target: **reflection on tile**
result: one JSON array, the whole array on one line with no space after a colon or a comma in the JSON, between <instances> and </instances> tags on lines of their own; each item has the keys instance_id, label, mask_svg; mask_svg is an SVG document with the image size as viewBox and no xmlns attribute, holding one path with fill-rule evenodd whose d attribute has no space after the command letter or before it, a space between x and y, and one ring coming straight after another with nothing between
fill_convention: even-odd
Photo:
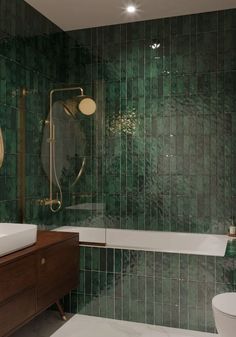
<instances>
[{"instance_id":1,"label":"reflection on tile","mask_svg":"<svg viewBox=\"0 0 236 337\"><path fill-rule=\"evenodd\" d=\"M81 247L80 286L64 298L64 308L69 312L117 319L128 320L143 323L166 326L174 328L182 328L215 333L215 327L211 305L211 301L215 294L236 290L236 263L234 257L219 257L153 252L99 248ZM100 270L96 267L100 261ZM88 262L84 264L84 256Z\"/></svg>"},{"instance_id":2,"label":"reflection on tile","mask_svg":"<svg viewBox=\"0 0 236 337\"><path fill-rule=\"evenodd\" d=\"M99 318L91 316L79 315L74 315L69 321L64 324L59 324L58 320L55 316L56 313L46 312L29 324L13 335L11 337L112 337L138 337L136 336L145 337L216 337L216 334L205 333L187 330L169 328L149 325L145 324Z\"/></svg>"}]
</instances>

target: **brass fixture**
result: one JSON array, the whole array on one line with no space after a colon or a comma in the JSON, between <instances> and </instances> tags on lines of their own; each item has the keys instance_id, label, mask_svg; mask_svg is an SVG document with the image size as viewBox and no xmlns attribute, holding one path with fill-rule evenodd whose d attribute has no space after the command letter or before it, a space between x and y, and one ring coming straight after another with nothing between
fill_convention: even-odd
<instances>
[{"instance_id":1,"label":"brass fixture","mask_svg":"<svg viewBox=\"0 0 236 337\"><path fill-rule=\"evenodd\" d=\"M22 88L22 94L23 96L27 96L29 94L29 90L25 89L27 88Z\"/></svg>"},{"instance_id":2,"label":"brass fixture","mask_svg":"<svg viewBox=\"0 0 236 337\"><path fill-rule=\"evenodd\" d=\"M63 200L62 190L57 174L55 162L55 131L55 125L53 121L53 113L52 109L53 105L53 94L57 92L74 91L80 91L80 95L74 98L66 100L63 104L64 110L66 114L74 118L77 112L81 112L83 114L88 116L93 114L96 110L96 103L91 97L84 95L84 90L80 87L70 87L68 88L60 88L54 89L50 91L50 101L49 120L45 120L45 124L49 126L49 137L48 139L49 147L49 197L45 202L45 198L42 204L46 206L49 205L52 212L56 212L60 210L62 206ZM55 178L56 184L59 192L59 196L55 200L53 197L53 177ZM86 159L84 158L81 168L77 176L75 181L72 186L78 181L83 171L85 165ZM56 207L54 208L54 204Z\"/></svg>"},{"instance_id":3,"label":"brass fixture","mask_svg":"<svg viewBox=\"0 0 236 337\"><path fill-rule=\"evenodd\" d=\"M81 168L75 180L72 184L71 187L72 185L72 187L76 185L76 184L80 178L83 172L86 162L86 158L84 157L81 167Z\"/></svg>"},{"instance_id":4,"label":"brass fixture","mask_svg":"<svg viewBox=\"0 0 236 337\"><path fill-rule=\"evenodd\" d=\"M95 101L91 98L87 96L83 95L82 95L66 100L64 104L63 104L65 112L69 115L75 118L77 112L80 111L85 115L87 115L88 116L93 114L96 110L96 105Z\"/></svg>"},{"instance_id":5,"label":"brass fixture","mask_svg":"<svg viewBox=\"0 0 236 337\"><path fill-rule=\"evenodd\" d=\"M48 198L43 198L45 199L41 199L37 200L37 203L42 206L55 205L60 205L60 201L57 199L51 200Z\"/></svg>"}]
</instances>

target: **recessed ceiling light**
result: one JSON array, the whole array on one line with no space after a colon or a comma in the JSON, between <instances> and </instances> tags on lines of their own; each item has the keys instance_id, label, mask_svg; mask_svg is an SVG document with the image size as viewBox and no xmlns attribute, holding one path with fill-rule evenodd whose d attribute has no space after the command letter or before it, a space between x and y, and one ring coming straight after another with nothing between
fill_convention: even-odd
<instances>
[{"instance_id":1,"label":"recessed ceiling light","mask_svg":"<svg viewBox=\"0 0 236 337\"><path fill-rule=\"evenodd\" d=\"M130 5L126 7L126 11L131 14L136 12L137 8L133 5Z\"/></svg>"}]
</instances>

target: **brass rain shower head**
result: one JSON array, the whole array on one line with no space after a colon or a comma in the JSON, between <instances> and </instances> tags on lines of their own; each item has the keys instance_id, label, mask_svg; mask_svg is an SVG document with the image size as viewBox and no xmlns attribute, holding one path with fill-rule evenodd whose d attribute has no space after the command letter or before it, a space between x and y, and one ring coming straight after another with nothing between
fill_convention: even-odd
<instances>
[{"instance_id":1,"label":"brass rain shower head","mask_svg":"<svg viewBox=\"0 0 236 337\"><path fill-rule=\"evenodd\" d=\"M80 112L85 115L89 116L95 113L96 109L96 104L94 100L90 97L85 95L80 95L66 100L63 104L65 112L69 115L75 117L78 112Z\"/></svg>"}]
</instances>

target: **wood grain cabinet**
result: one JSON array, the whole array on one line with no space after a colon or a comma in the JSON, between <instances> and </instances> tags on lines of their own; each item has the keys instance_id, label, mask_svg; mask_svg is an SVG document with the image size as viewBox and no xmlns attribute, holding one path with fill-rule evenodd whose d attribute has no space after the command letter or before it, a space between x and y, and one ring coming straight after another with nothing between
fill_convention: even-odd
<instances>
[{"instance_id":1,"label":"wood grain cabinet","mask_svg":"<svg viewBox=\"0 0 236 337\"><path fill-rule=\"evenodd\" d=\"M79 258L79 235L72 233L41 231L38 235L37 243L33 246L0 258L0 337L6 337L10 335L21 326L46 309L65 295L78 286Z\"/></svg>"}]
</instances>

